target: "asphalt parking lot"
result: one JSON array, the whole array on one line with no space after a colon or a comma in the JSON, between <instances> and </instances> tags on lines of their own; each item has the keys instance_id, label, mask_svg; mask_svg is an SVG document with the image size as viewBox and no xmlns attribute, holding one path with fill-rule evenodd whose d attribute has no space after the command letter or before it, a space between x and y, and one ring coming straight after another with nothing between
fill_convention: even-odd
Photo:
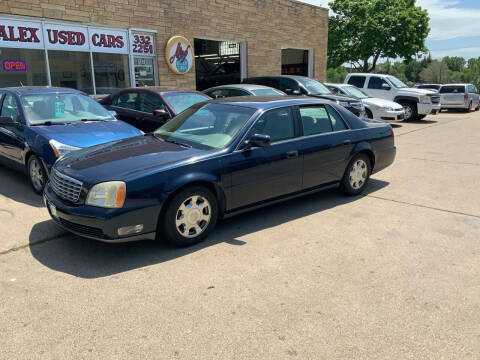
<instances>
[{"instance_id":1,"label":"asphalt parking lot","mask_svg":"<svg viewBox=\"0 0 480 360\"><path fill-rule=\"evenodd\" d=\"M333 191L291 201L223 221L206 242L187 249L176 249L152 242L109 245L66 234L50 220L40 198L33 193L22 175L0 166L0 359L108 358L125 359L148 358L171 359L479 359L480 344L480 112L472 113L442 113L417 122L395 125L397 152L395 165L373 176L365 196L347 198Z\"/></svg>"}]
</instances>

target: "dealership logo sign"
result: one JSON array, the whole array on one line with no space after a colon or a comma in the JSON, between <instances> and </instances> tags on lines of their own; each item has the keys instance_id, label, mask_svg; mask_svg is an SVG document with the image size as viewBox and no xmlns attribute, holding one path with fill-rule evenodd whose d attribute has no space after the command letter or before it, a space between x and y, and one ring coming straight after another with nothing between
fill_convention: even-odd
<instances>
[{"instance_id":1,"label":"dealership logo sign","mask_svg":"<svg viewBox=\"0 0 480 360\"><path fill-rule=\"evenodd\" d=\"M167 43L165 52L167 64L172 71L177 74L184 74L190 71L193 66L193 49L189 40L182 36L173 36Z\"/></svg>"}]
</instances>

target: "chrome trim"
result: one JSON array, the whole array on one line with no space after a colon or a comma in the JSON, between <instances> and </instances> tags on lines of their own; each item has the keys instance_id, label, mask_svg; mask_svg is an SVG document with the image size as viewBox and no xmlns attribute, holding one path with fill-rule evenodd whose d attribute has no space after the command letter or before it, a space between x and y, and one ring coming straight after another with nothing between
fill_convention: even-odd
<instances>
[{"instance_id":1,"label":"chrome trim","mask_svg":"<svg viewBox=\"0 0 480 360\"><path fill-rule=\"evenodd\" d=\"M50 182L52 189L56 195L63 199L74 203L77 202L80 196L83 185L81 181L77 180L66 175L61 173L54 169L52 169L52 174L50 178Z\"/></svg>"}]
</instances>

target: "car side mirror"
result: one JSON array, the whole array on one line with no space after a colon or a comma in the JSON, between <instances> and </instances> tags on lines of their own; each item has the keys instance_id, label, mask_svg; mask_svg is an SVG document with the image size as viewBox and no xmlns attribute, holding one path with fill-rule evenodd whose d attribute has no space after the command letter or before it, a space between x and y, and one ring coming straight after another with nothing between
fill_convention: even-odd
<instances>
[{"instance_id":1,"label":"car side mirror","mask_svg":"<svg viewBox=\"0 0 480 360\"><path fill-rule=\"evenodd\" d=\"M115 110L108 110L109 113L112 117L116 118L118 114L117 113Z\"/></svg>"},{"instance_id":2,"label":"car side mirror","mask_svg":"<svg viewBox=\"0 0 480 360\"><path fill-rule=\"evenodd\" d=\"M271 139L269 135L259 134L253 134L249 139L245 141L243 148L244 150L249 149L253 147L266 147L270 145L271 141Z\"/></svg>"},{"instance_id":3,"label":"car side mirror","mask_svg":"<svg viewBox=\"0 0 480 360\"><path fill-rule=\"evenodd\" d=\"M157 109L153 111L153 115L157 117L169 117L169 116L168 112L164 109Z\"/></svg>"},{"instance_id":4,"label":"car side mirror","mask_svg":"<svg viewBox=\"0 0 480 360\"><path fill-rule=\"evenodd\" d=\"M382 89L385 90L390 90L391 88L392 87L385 83L382 83Z\"/></svg>"},{"instance_id":5,"label":"car side mirror","mask_svg":"<svg viewBox=\"0 0 480 360\"><path fill-rule=\"evenodd\" d=\"M14 126L19 124L19 122L15 120L14 119L12 116L1 116L0 119L0 125L9 126Z\"/></svg>"}]
</instances>

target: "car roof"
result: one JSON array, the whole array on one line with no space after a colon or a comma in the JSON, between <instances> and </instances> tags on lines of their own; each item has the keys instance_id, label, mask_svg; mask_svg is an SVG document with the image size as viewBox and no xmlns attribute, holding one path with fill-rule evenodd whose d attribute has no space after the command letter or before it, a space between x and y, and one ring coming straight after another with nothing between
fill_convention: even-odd
<instances>
[{"instance_id":1,"label":"car roof","mask_svg":"<svg viewBox=\"0 0 480 360\"><path fill-rule=\"evenodd\" d=\"M357 76L355 75L362 76L378 76L382 77L393 76L389 74L370 73L351 73L347 75L350 76Z\"/></svg>"},{"instance_id":2,"label":"car roof","mask_svg":"<svg viewBox=\"0 0 480 360\"><path fill-rule=\"evenodd\" d=\"M355 87L354 85L341 83L324 83L324 85L328 86L339 87L337 88L348 87Z\"/></svg>"},{"instance_id":3,"label":"car roof","mask_svg":"<svg viewBox=\"0 0 480 360\"><path fill-rule=\"evenodd\" d=\"M469 83L453 83L449 84L444 84L441 86L461 86L472 85Z\"/></svg>"},{"instance_id":4,"label":"car roof","mask_svg":"<svg viewBox=\"0 0 480 360\"><path fill-rule=\"evenodd\" d=\"M204 90L205 91L209 91L217 89L229 88L240 89L251 90L268 89L272 89L278 92L279 90L267 86L254 84L230 84L228 85L223 85L212 87L208 89Z\"/></svg>"},{"instance_id":5,"label":"car roof","mask_svg":"<svg viewBox=\"0 0 480 360\"><path fill-rule=\"evenodd\" d=\"M15 93L18 95L30 94L49 93L69 93L86 94L83 92L75 89L69 88L58 87L38 86L28 86L24 87L11 87L1 88L0 90L7 90Z\"/></svg>"},{"instance_id":6,"label":"car roof","mask_svg":"<svg viewBox=\"0 0 480 360\"><path fill-rule=\"evenodd\" d=\"M148 86L144 87L137 87L125 88L118 91L111 95L113 95L119 93L134 91L147 92L153 92L162 94L167 93L195 93L200 94L206 96L205 94L196 90L186 89L171 89L158 86Z\"/></svg>"},{"instance_id":7,"label":"car roof","mask_svg":"<svg viewBox=\"0 0 480 360\"><path fill-rule=\"evenodd\" d=\"M269 78L288 78L296 80L301 79L309 79L314 80L316 79L312 79L306 76L294 75L269 75L265 76L260 76L250 77L246 79L250 79Z\"/></svg>"},{"instance_id":8,"label":"car roof","mask_svg":"<svg viewBox=\"0 0 480 360\"><path fill-rule=\"evenodd\" d=\"M220 103L230 105L234 105L265 110L278 107L289 106L315 104L327 104L332 102L329 100L311 97L291 96L241 96L239 97L222 98L210 100L206 103Z\"/></svg>"}]
</instances>

